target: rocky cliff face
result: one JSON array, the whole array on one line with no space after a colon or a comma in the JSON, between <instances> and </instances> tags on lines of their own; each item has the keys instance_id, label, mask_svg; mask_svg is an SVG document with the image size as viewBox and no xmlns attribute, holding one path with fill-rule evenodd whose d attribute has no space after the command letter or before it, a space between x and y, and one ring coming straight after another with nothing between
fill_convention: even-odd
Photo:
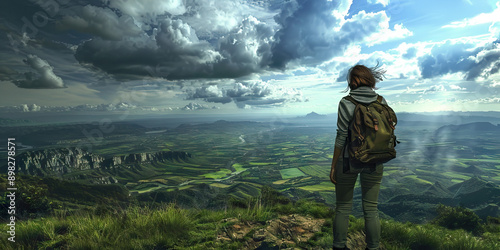
<instances>
[{"instance_id":1,"label":"rocky cliff face","mask_svg":"<svg viewBox=\"0 0 500 250\"><path fill-rule=\"evenodd\" d=\"M17 168L18 172L26 174L42 176L50 175L61 176L67 173L77 171L93 169L106 169L129 165L137 163L158 162L163 162L169 160L185 160L191 157L190 153L173 151L164 151L152 153L140 153L121 156L116 156L109 158L105 158L99 155L90 153L79 148L62 148L60 149L49 149L26 152L16 157Z\"/></svg>"},{"instance_id":2,"label":"rocky cliff face","mask_svg":"<svg viewBox=\"0 0 500 250\"><path fill-rule=\"evenodd\" d=\"M162 162L168 160L186 160L192 156L188 153L184 152L172 151L162 151L154 153L141 153L131 154L124 156L116 156L112 158L108 159L104 162L106 166L114 166L124 164L129 164L147 162Z\"/></svg>"}]
</instances>

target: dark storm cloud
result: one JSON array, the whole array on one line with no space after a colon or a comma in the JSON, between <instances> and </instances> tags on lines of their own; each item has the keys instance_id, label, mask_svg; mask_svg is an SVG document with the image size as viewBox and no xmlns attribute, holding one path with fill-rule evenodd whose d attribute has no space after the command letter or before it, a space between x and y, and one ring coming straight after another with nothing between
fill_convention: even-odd
<instances>
[{"instance_id":1,"label":"dark storm cloud","mask_svg":"<svg viewBox=\"0 0 500 250\"><path fill-rule=\"evenodd\" d=\"M62 30L73 30L97 36L107 40L120 40L126 36L135 36L141 34L141 29L134 24L134 20L130 16L126 15L119 16L109 8L100 8L95 6L87 5L85 6L78 6L63 10L63 16L57 23L57 27Z\"/></svg>"},{"instance_id":2,"label":"dark storm cloud","mask_svg":"<svg viewBox=\"0 0 500 250\"><path fill-rule=\"evenodd\" d=\"M213 63L220 59L219 53L213 50L208 42L198 40L195 32L191 27L180 20L173 20L167 19L161 23L157 33L154 37L150 37L144 34L142 36L125 38L121 41L108 41L98 38L93 39L80 45L75 55L76 59L82 63L87 63L97 67L107 72L122 78L130 78L144 76L161 77L169 79L177 79L211 77L213 73Z\"/></svg>"},{"instance_id":3,"label":"dark storm cloud","mask_svg":"<svg viewBox=\"0 0 500 250\"><path fill-rule=\"evenodd\" d=\"M58 76L54 74L53 69L48 63L48 62L42 59L35 55L28 55L24 62L37 72L27 72L24 74L25 78L24 80L19 80L14 82L18 87L23 88L36 88L41 89L60 88L64 88L65 86L62 79Z\"/></svg>"},{"instance_id":4,"label":"dark storm cloud","mask_svg":"<svg viewBox=\"0 0 500 250\"><path fill-rule=\"evenodd\" d=\"M383 24L388 24L388 19L384 12L370 13L360 12L345 20L350 2L320 0L312 1L308 0L277 1L257 7L246 1L233 1L227 0L213 1L191 0L187 1L177 0L168 1L154 0L145 2L137 0L118 1L97 0L61 1L57 0L45 1L22 1L30 7L30 13L42 12L47 18L45 26L35 27L39 32L19 33L17 37L27 36L27 41L54 40L68 44L75 52L74 57L86 70L90 69L98 75L109 75L119 81L136 80L146 77L163 78L168 80L222 78L237 78L276 69L292 69L299 66L315 66L342 54L351 44L364 42L368 37L386 28ZM18 13L22 8L16 4Z\"/></svg>"},{"instance_id":5,"label":"dark storm cloud","mask_svg":"<svg viewBox=\"0 0 500 250\"><path fill-rule=\"evenodd\" d=\"M343 17L331 14L339 7L339 2L322 0L314 1L299 0L287 2L275 17L275 23L263 22L250 15L243 18L232 16L226 7L219 13L198 1L183 2L187 7L183 8L177 3L164 8L173 8L184 15L176 15L161 16L162 20L150 36L147 32L137 37L127 37L119 41L104 41L104 39L95 38L81 45L76 54L76 59L85 65L92 65L123 80L145 76L161 77L167 79L236 78L274 68L284 69L290 67L289 62L296 61L298 65L314 66L343 53L350 44L362 42L371 35L381 31L380 23L389 22L384 12L372 13L360 12L344 23ZM206 14L200 15L206 19L205 23L195 18L203 9L218 13L215 17ZM241 4L234 5L235 13L242 13ZM133 16L139 15L129 9L127 13ZM120 2L121 9L125 9L126 3ZM113 14L102 18L117 18ZM201 38L212 38L209 42ZM213 24L211 29L207 23Z\"/></svg>"},{"instance_id":6,"label":"dark storm cloud","mask_svg":"<svg viewBox=\"0 0 500 250\"><path fill-rule=\"evenodd\" d=\"M465 74L465 80L474 80L479 77L488 78L490 75L498 72L500 55L500 49L498 49L498 41L489 44L485 46L476 47L476 45L472 43L462 42L453 43L449 41L441 45L437 45L432 48L431 53L420 58L419 59L419 66L421 70L421 76L424 78L431 78L451 73L461 72Z\"/></svg>"},{"instance_id":7,"label":"dark storm cloud","mask_svg":"<svg viewBox=\"0 0 500 250\"><path fill-rule=\"evenodd\" d=\"M102 38L94 38L80 45L75 55L76 59L84 65L90 65L109 73L120 79L136 79L146 76L174 79L221 78L233 78L243 76L261 71L270 57L270 48L274 31L267 24L262 23L252 16L241 18L244 7L242 2L221 1L213 2L193 0L189 1L172 1L168 2L154 1L146 3L138 1L124 1L108 2L111 6L134 18L144 30L141 35L133 37L114 33L101 25L91 28L93 32ZM119 22L123 17L110 12L109 9L98 11L97 8L87 6L89 14L85 15L94 17L94 13L102 12L107 15L100 15L97 20L110 26L125 25L124 30L128 30L135 35L136 27L129 22ZM225 33L216 35L217 39L209 41L200 39L198 33L203 33L205 37L214 37L210 32ZM80 22L82 18L78 17L76 21ZM88 25L81 25L89 29ZM169 15L160 15L164 13Z\"/></svg>"},{"instance_id":8,"label":"dark storm cloud","mask_svg":"<svg viewBox=\"0 0 500 250\"><path fill-rule=\"evenodd\" d=\"M97 38L91 40L78 47L75 57L82 63L87 63L119 77L145 76L162 77L168 79L223 78L239 77L260 71L266 58L270 58L270 45L273 33L271 29L254 18L244 19L241 25L233 30L225 37L220 40L217 49L205 40L199 40L196 32L191 26L179 19L165 19L158 28L154 37L150 37L145 34L139 37L126 38L121 41L107 41Z\"/></svg>"},{"instance_id":9,"label":"dark storm cloud","mask_svg":"<svg viewBox=\"0 0 500 250\"><path fill-rule=\"evenodd\" d=\"M288 2L282 9L281 13L275 17L276 22L282 26L275 36L277 42L272 49L273 54L271 66L279 68L284 68L289 61L301 58L310 57L319 62L329 59L339 50L333 47L335 43L334 38L332 35L332 30L340 21L333 16L332 12L338 5L339 1L327 1L321 0L317 1L300 0Z\"/></svg>"},{"instance_id":10,"label":"dark storm cloud","mask_svg":"<svg viewBox=\"0 0 500 250\"><path fill-rule=\"evenodd\" d=\"M498 41L496 47L493 43L493 48L486 48L477 54L474 62L474 66L467 72L467 80L471 80L481 76L487 79L491 75L496 73L499 71L500 63L500 50L497 45L500 45L500 41Z\"/></svg>"},{"instance_id":11,"label":"dark storm cloud","mask_svg":"<svg viewBox=\"0 0 500 250\"><path fill-rule=\"evenodd\" d=\"M346 19L347 10L342 1L332 1L320 0L316 1L298 0L289 2L284 6L280 14L276 16L275 20L281 27L277 32L275 36L276 43L272 47L273 56L270 66L283 69L287 67L287 63L295 61L300 65L315 66L343 54L350 45L363 43L369 46L388 40L402 38L413 34L401 25L395 25L393 31L389 27L389 18L384 11L373 13L360 12Z\"/></svg>"},{"instance_id":12,"label":"dark storm cloud","mask_svg":"<svg viewBox=\"0 0 500 250\"><path fill-rule=\"evenodd\" d=\"M239 72L240 75L245 75L258 72L265 68L272 56L271 48L273 41L273 31L268 25L261 22L252 16L243 20L241 25L232 31L228 36L221 39L219 49L224 59L217 66L222 70L226 69L232 71Z\"/></svg>"}]
</instances>

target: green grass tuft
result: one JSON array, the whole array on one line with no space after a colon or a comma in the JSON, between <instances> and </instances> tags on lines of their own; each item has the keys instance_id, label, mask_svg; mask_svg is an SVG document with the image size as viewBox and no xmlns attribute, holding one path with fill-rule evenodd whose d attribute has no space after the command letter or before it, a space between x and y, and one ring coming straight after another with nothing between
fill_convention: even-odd
<instances>
[{"instance_id":1,"label":"green grass tuft","mask_svg":"<svg viewBox=\"0 0 500 250\"><path fill-rule=\"evenodd\" d=\"M9 242L5 237L0 240L0 249L204 249L242 249L252 242L253 233L264 227L269 220L275 219L283 215L300 214L316 218L326 219L320 231L314 233L309 241L297 243L298 248L331 248L333 239L332 230L333 209L323 204L305 199L294 202L279 196L271 189L266 186L263 196L255 197L243 200L235 206L230 206L223 210L182 209L173 204L164 203L155 207L130 206L125 209L112 209L101 206L88 211L70 214L59 211L51 216L42 219L18 221L16 225L16 243ZM434 224L422 224L402 223L391 220L381 220L381 243L385 249L500 249L499 219L490 217L484 227L484 233L476 235L463 229L450 229ZM350 216L349 243L358 245L363 244L364 219ZM256 226L243 237L222 241L218 237L236 224Z\"/></svg>"}]
</instances>

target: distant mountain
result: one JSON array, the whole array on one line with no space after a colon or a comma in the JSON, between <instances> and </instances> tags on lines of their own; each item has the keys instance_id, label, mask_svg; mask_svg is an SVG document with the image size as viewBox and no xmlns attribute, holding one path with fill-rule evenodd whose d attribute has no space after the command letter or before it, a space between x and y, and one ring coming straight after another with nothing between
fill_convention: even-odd
<instances>
[{"instance_id":1,"label":"distant mountain","mask_svg":"<svg viewBox=\"0 0 500 250\"><path fill-rule=\"evenodd\" d=\"M470 123L458 125L447 125L443 126L436 130L435 136L439 136L446 135L452 133L456 133L463 134L461 133L482 132L499 132L500 134L500 126L491 124L490 122L473 122L475 123Z\"/></svg>"},{"instance_id":2,"label":"distant mountain","mask_svg":"<svg viewBox=\"0 0 500 250\"><path fill-rule=\"evenodd\" d=\"M307 120L316 119L324 119L332 117L328 115L322 115L315 112L311 112L309 113L305 116L299 116L295 118L299 119L303 119Z\"/></svg>"},{"instance_id":3,"label":"distant mountain","mask_svg":"<svg viewBox=\"0 0 500 250\"><path fill-rule=\"evenodd\" d=\"M326 114L328 115L319 114L315 112L311 112L304 116L296 116L295 118L291 118L288 120L296 125L301 126L313 127L315 126L328 127L332 127L336 126L337 114Z\"/></svg>"},{"instance_id":4,"label":"distant mountain","mask_svg":"<svg viewBox=\"0 0 500 250\"><path fill-rule=\"evenodd\" d=\"M468 121L471 122L487 122L498 123L500 120L500 112L421 112L417 113L401 112L397 112L398 119L406 121L412 121L429 122L438 123L457 124L461 124Z\"/></svg>"},{"instance_id":5,"label":"distant mountain","mask_svg":"<svg viewBox=\"0 0 500 250\"><path fill-rule=\"evenodd\" d=\"M496 185L490 182L484 180L478 177L472 177L470 179L446 188L441 183L437 182L430 186L422 193L417 193L397 195L388 200L387 202L379 204L380 211L393 218L400 221L423 222L428 221L435 216L435 209L437 204L443 204L449 206L463 206L473 210L482 218L484 219L488 216L496 217L500 215L500 188Z\"/></svg>"},{"instance_id":6,"label":"distant mountain","mask_svg":"<svg viewBox=\"0 0 500 250\"><path fill-rule=\"evenodd\" d=\"M324 118L328 117L325 115L321 115L315 112L310 112L312 113L308 113L306 116L306 118L311 118L315 119L320 118Z\"/></svg>"}]
</instances>

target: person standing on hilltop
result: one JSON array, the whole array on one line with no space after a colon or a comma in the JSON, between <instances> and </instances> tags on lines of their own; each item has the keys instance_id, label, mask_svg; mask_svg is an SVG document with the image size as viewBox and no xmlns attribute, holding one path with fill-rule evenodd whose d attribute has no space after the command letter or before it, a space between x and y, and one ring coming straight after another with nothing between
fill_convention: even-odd
<instances>
[{"instance_id":1,"label":"person standing on hilltop","mask_svg":"<svg viewBox=\"0 0 500 250\"><path fill-rule=\"evenodd\" d=\"M344 157L341 157L348 135L349 126L353 118L356 105L345 97L340 100L338 109L337 132L333 157L331 166L330 179L332 183L336 185L336 202L335 215L333 223L333 249L348 249L346 245L349 220L349 216L352 210L354 188L358 175L358 173L349 173L344 170ZM374 169L368 167L359 173L361 184L362 194L362 204L365 222L365 226L367 249L379 249L380 235L381 227L377 208L379 191L383 173L383 164L376 164ZM376 67L371 68L361 65L356 65L349 69L347 77L348 87L350 90L349 94L356 102L365 104L374 102L378 100L383 104L387 105L386 100L374 91L376 82L383 80L385 71L378 68L378 63Z\"/></svg>"}]
</instances>

